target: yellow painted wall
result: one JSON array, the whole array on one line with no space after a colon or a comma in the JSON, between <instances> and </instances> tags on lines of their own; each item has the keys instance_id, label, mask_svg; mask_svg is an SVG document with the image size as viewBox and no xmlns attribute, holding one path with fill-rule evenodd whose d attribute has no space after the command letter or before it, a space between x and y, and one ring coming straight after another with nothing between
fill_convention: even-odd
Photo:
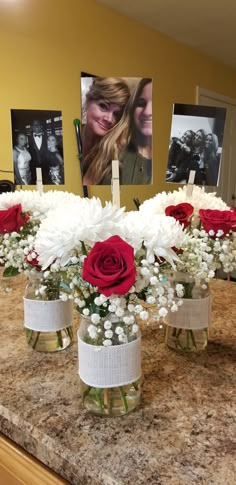
<instances>
[{"instance_id":1,"label":"yellow painted wall","mask_svg":"<svg viewBox=\"0 0 236 485\"><path fill-rule=\"evenodd\" d=\"M98 4L93 0L15 0L15 7L12 2L0 4L0 56L1 62L0 85L0 169L12 170L12 150L10 116L10 109L43 109L62 110L63 116L65 175L66 185L60 188L82 195L82 191L73 119L80 116L80 71L89 72L104 76L149 76L154 78L154 88L153 101L154 105L153 162L154 182L152 186L121 186L121 204L133 209L132 197L138 197L141 201L162 190L172 189L173 185L164 182L173 103L195 103L196 85L200 86L227 96L236 97L236 72L217 63L193 50L106 8ZM110 187L96 186L89 188L89 194L98 196L105 200L111 200Z\"/></svg>"}]
</instances>

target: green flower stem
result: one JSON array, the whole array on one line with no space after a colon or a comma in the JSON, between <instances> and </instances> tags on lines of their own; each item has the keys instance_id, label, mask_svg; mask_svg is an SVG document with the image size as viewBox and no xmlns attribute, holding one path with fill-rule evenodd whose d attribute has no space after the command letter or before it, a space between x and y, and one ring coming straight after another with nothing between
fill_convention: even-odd
<instances>
[{"instance_id":1,"label":"green flower stem","mask_svg":"<svg viewBox=\"0 0 236 485\"><path fill-rule=\"evenodd\" d=\"M188 352L190 349L190 330L186 330L186 346L185 348Z\"/></svg>"},{"instance_id":2,"label":"green flower stem","mask_svg":"<svg viewBox=\"0 0 236 485\"><path fill-rule=\"evenodd\" d=\"M71 327L67 327L65 330L68 336L71 340L72 342L73 340L73 329Z\"/></svg>"},{"instance_id":3,"label":"green flower stem","mask_svg":"<svg viewBox=\"0 0 236 485\"><path fill-rule=\"evenodd\" d=\"M110 399L111 397L110 389L109 388L105 388L103 391L104 404L104 408L105 408L107 413L109 414L109 412L112 408L112 403Z\"/></svg>"},{"instance_id":4,"label":"green flower stem","mask_svg":"<svg viewBox=\"0 0 236 485\"><path fill-rule=\"evenodd\" d=\"M87 256L88 253L87 252L86 247L84 241L81 241L82 252L84 256L85 254Z\"/></svg>"},{"instance_id":5,"label":"green flower stem","mask_svg":"<svg viewBox=\"0 0 236 485\"><path fill-rule=\"evenodd\" d=\"M184 349L179 340L179 336L181 335L182 331L182 329L181 328L177 330L177 328L173 328L172 332L172 336L175 342L175 346L177 350L178 349L184 350Z\"/></svg>"},{"instance_id":6,"label":"green flower stem","mask_svg":"<svg viewBox=\"0 0 236 485\"><path fill-rule=\"evenodd\" d=\"M33 330L29 329L27 329L27 342L29 345L31 341L33 336Z\"/></svg>"},{"instance_id":7,"label":"green flower stem","mask_svg":"<svg viewBox=\"0 0 236 485\"><path fill-rule=\"evenodd\" d=\"M85 400L85 399L89 394L90 392L93 388L91 386L87 386L89 387L84 391L83 396L83 404Z\"/></svg>"},{"instance_id":8,"label":"green flower stem","mask_svg":"<svg viewBox=\"0 0 236 485\"><path fill-rule=\"evenodd\" d=\"M186 352L190 352L193 350L199 350L198 345L198 344L194 330L190 329L176 328L172 328L171 330L171 334L172 342L177 350L186 351ZM208 329L203 329L203 330L206 334L207 338L208 336ZM167 338L166 342L168 342L168 334L167 332L166 337ZM202 344L199 344L200 348ZM181 342L180 339L180 335L181 337Z\"/></svg>"},{"instance_id":9,"label":"green flower stem","mask_svg":"<svg viewBox=\"0 0 236 485\"><path fill-rule=\"evenodd\" d=\"M98 388L87 386L83 393L83 403L85 403L86 398L90 395L97 404L102 412L109 415L113 408L114 403L113 392L112 393L113 388ZM118 388L125 413L129 411L129 407L127 399L127 394L125 391L123 386L119 386ZM139 380L129 385L134 387L137 392L139 388Z\"/></svg>"},{"instance_id":10,"label":"green flower stem","mask_svg":"<svg viewBox=\"0 0 236 485\"><path fill-rule=\"evenodd\" d=\"M138 391L139 387L139 380L136 381L132 383L132 384L135 390Z\"/></svg>"},{"instance_id":11,"label":"green flower stem","mask_svg":"<svg viewBox=\"0 0 236 485\"><path fill-rule=\"evenodd\" d=\"M105 398L104 396L104 401L101 397L101 396L103 389L101 388L95 388L96 399L98 403L101 410L105 410L104 409L106 406L105 402ZM109 389L105 389L104 391L104 395L105 395L105 391L109 391Z\"/></svg>"},{"instance_id":12,"label":"green flower stem","mask_svg":"<svg viewBox=\"0 0 236 485\"><path fill-rule=\"evenodd\" d=\"M193 345L197 351L197 349L196 341L193 330L190 330L190 335Z\"/></svg>"},{"instance_id":13,"label":"green flower stem","mask_svg":"<svg viewBox=\"0 0 236 485\"><path fill-rule=\"evenodd\" d=\"M32 346L33 349L35 349L40 336L40 333L42 332L37 332L36 338Z\"/></svg>"},{"instance_id":14,"label":"green flower stem","mask_svg":"<svg viewBox=\"0 0 236 485\"><path fill-rule=\"evenodd\" d=\"M177 330L175 327L172 332L172 337L176 337Z\"/></svg>"},{"instance_id":15,"label":"green flower stem","mask_svg":"<svg viewBox=\"0 0 236 485\"><path fill-rule=\"evenodd\" d=\"M62 348L63 347L63 343L62 334L61 330L57 331L56 330L57 338L57 346Z\"/></svg>"},{"instance_id":16,"label":"green flower stem","mask_svg":"<svg viewBox=\"0 0 236 485\"><path fill-rule=\"evenodd\" d=\"M119 389L120 393L124 406L125 411L127 412L128 410L128 405L126 397L127 395L124 390L122 386L120 386Z\"/></svg>"}]
</instances>

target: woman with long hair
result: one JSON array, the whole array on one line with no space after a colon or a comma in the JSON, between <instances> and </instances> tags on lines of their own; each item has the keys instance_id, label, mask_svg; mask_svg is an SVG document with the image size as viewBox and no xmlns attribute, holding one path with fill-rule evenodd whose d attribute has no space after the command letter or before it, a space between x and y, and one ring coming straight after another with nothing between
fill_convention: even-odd
<instances>
[{"instance_id":1,"label":"woman with long hair","mask_svg":"<svg viewBox=\"0 0 236 485\"><path fill-rule=\"evenodd\" d=\"M167 172L166 181L171 182L186 182L189 165L192 154L193 144L193 140L195 133L191 130L186 130L181 138L173 137L170 145L168 161L167 168Z\"/></svg>"},{"instance_id":2,"label":"woman with long hair","mask_svg":"<svg viewBox=\"0 0 236 485\"><path fill-rule=\"evenodd\" d=\"M31 182L31 173L30 166L31 156L27 148L27 137L25 133L20 132L17 136L16 144L14 145L13 152L14 169L15 179L15 183L18 185L29 185Z\"/></svg>"},{"instance_id":3,"label":"woman with long hair","mask_svg":"<svg viewBox=\"0 0 236 485\"><path fill-rule=\"evenodd\" d=\"M217 186L219 172L220 156L219 158L217 151L218 153L219 144L217 135L213 133L208 133L206 137L205 144L205 158L206 180L206 184L212 186Z\"/></svg>"},{"instance_id":4,"label":"woman with long hair","mask_svg":"<svg viewBox=\"0 0 236 485\"><path fill-rule=\"evenodd\" d=\"M205 156L205 143L207 134L204 129L198 129L194 135L192 145L193 145L192 154L189 166L188 174L189 176L190 170L195 171L195 175L194 184L205 185L206 183L206 179ZM188 183L188 177L187 180Z\"/></svg>"},{"instance_id":5,"label":"woman with long hair","mask_svg":"<svg viewBox=\"0 0 236 485\"><path fill-rule=\"evenodd\" d=\"M127 106L128 124L128 141L126 149L122 153L120 158L121 162L120 175L120 180L121 184L147 184L151 183L152 175L152 78L142 78L136 88L131 97Z\"/></svg>"},{"instance_id":6,"label":"woman with long hair","mask_svg":"<svg viewBox=\"0 0 236 485\"><path fill-rule=\"evenodd\" d=\"M48 136L47 141L48 152L47 155L48 179L46 183L51 184L59 185L64 183L64 162L58 148L58 141L56 135L52 134Z\"/></svg>"},{"instance_id":7,"label":"woman with long hair","mask_svg":"<svg viewBox=\"0 0 236 485\"><path fill-rule=\"evenodd\" d=\"M130 97L130 91L128 86L124 80L120 78L107 78L95 77L86 96L86 114L87 122L83 129L82 134L83 164L83 185L98 184L109 184L111 179L111 163L112 159L118 158L119 151L122 146L127 135L126 124L126 119L123 115L126 105Z\"/></svg>"}]
</instances>

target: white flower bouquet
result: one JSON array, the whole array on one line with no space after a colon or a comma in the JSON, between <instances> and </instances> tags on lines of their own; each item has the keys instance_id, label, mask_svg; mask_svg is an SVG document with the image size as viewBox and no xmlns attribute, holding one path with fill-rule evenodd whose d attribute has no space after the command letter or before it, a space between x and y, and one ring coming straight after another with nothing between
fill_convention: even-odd
<instances>
[{"instance_id":1,"label":"white flower bouquet","mask_svg":"<svg viewBox=\"0 0 236 485\"><path fill-rule=\"evenodd\" d=\"M180 292L184 304L176 316L168 317L167 322L171 322L166 328L166 339L169 346L178 350L195 351L206 347L207 341L207 329L210 319L210 303L208 283L215 275L218 269L223 269L227 274L236 269L236 241L234 234L236 227L236 212L228 207L222 200L213 194L205 193L204 189L193 185L191 192L185 187L171 193L158 194L152 199L145 201L139 208L144 218L150 215L165 214L179 221L190 236L188 240L184 242L182 246L178 246L178 259L175 273L169 264L167 258L163 259L163 266L162 271L167 273L168 279L172 273L173 282L182 284L182 293Z\"/></svg>"},{"instance_id":2,"label":"white flower bouquet","mask_svg":"<svg viewBox=\"0 0 236 485\"><path fill-rule=\"evenodd\" d=\"M126 342L131 331L136 332L137 326L135 321L137 316L144 320L148 319L148 312L140 301L144 300L151 304L156 304L158 309L157 319L162 318L169 309L176 312L175 294L168 281L162 274L161 265L158 258L165 257L172 267L178 258L171 246L180 247L189 239L179 223L172 218L164 215L144 219L139 212L124 213L123 209L116 210L109 202L103 209L99 200L95 199L83 199L77 204L73 203L50 212L42 222L35 240L35 250L38 255L38 262L44 271L56 271L62 274L63 282L61 294L62 299L73 298L80 313L91 319L88 338L96 344L108 346ZM101 323L109 313L113 322L119 320L118 327L122 325L123 331L113 328L111 337L111 328L101 327Z\"/></svg>"},{"instance_id":3,"label":"white flower bouquet","mask_svg":"<svg viewBox=\"0 0 236 485\"><path fill-rule=\"evenodd\" d=\"M236 228L236 212L228 207L222 200L213 193L206 193L203 188L193 186L191 193L188 193L187 186L171 193L162 193L157 195L152 199L146 201L140 206L140 210L144 218L148 214L166 214L178 220L183 226L191 237L181 248L178 254L179 259L176 266L177 270L181 272L185 272L192 276L196 282L204 281L207 282L214 277L217 270L220 269L227 273L235 270L236 266L236 241L234 235L234 231Z\"/></svg>"},{"instance_id":4,"label":"white flower bouquet","mask_svg":"<svg viewBox=\"0 0 236 485\"><path fill-rule=\"evenodd\" d=\"M171 246L181 247L189 238L179 223L172 218L164 215L143 219L141 212L125 213L123 209L116 209L109 202L103 207L98 199L84 199L77 203L72 203L63 208L58 208L50 212L42 222L36 236L35 245L38 263L47 274L55 272L61 274L61 300L73 299L81 316L81 323L78 335L80 376L83 383L83 400L87 408L99 414L125 414L136 406L140 395L140 343L139 320L147 321L149 314L147 305L157 305L156 319L160 320L169 311L176 312L182 301L175 302L181 288L174 289L163 275L159 259L165 257L172 267L178 258Z\"/></svg>"}]
</instances>

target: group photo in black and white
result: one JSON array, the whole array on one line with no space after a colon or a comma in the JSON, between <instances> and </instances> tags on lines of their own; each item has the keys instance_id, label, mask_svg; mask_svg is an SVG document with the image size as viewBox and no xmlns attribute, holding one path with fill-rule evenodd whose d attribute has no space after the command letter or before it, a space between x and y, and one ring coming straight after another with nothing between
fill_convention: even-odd
<instances>
[{"instance_id":1,"label":"group photo in black and white","mask_svg":"<svg viewBox=\"0 0 236 485\"><path fill-rule=\"evenodd\" d=\"M14 175L16 185L35 185L37 181L36 178L36 168L41 169L42 177L42 183L45 185L61 185L65 183L64 174L63 142L62 119L62 111L30 110L25 110L11 109L11 116Z\"/></svg>"},{"instance_id":2,"label":"group photo in black and white","mask_svg":"<svg viewBox=\"0 0 236 485\"><path fill-rule=\"evenodd\" d=\"M166 182L179 183L188 183L190 171L195 171L194 184L201 185L218 186L219 182L221 160L226 112L225 108L194 105L175 104L173 111L170 142L168 156L166 175Z\"/></svg>"}]
</instances>

